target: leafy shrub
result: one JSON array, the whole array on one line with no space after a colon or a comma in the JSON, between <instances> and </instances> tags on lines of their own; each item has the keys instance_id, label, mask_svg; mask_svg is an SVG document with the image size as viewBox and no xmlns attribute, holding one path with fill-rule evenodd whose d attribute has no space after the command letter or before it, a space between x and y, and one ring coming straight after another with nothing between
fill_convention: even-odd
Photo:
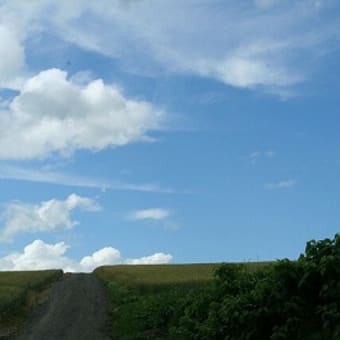
<instances>
[{"instance_id":1,"label":"leafy shrub","mask_svg":"<svg viewBox=\"0 0 340 340\"><path fill-rule=\"evenodd\" d=\"M297 261L282 260L254 273L247 272L244 266L229 264L224 264L217 270L213 289L190 304L179 319L178 326L172 329L172 337L182 337L188 339L271 339L275 340L284 339L340 339L340 236L336 235L333 240L311 241L307 243L305 254L301 255Z\"/></svg>"}]
</instances>

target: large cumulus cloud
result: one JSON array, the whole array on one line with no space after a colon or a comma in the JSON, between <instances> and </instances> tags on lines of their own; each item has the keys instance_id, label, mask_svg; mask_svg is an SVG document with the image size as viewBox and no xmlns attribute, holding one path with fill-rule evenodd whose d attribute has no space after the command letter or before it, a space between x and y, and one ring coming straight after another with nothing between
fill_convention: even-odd
<instances>
[{"instance_id":1,"label":"large cumulus cloud","mask_svg":"<svg viewBox=\"0 0 340 340\"><path fill-rule=\"evenodd\" d=\"M58 69L50 69L30 78L24 83L19 93L0 114L0 159L26 159L43 158L54 152L69 154L78 149L100 150L109 147L124 145L133 142L150 140L147 132L158 127L163 114L149 103L126 98L117 87L106 85L101 79L90 81L87 85L82 85L77 82L67 78L67 73Z\"/></svg>"}]
</instances>

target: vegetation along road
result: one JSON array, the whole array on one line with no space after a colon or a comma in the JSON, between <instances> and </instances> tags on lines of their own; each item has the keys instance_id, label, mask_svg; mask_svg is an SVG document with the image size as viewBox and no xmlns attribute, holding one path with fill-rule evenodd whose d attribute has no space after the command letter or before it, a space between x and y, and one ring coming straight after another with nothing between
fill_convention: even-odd
<instances>
[{"instance_id":1,"label":"vegetation along road","mask_svg":"<svg viewBox=\"0 0 340 340\"><path fill-rule=\"evenodd\" d=\"M108 304L104 288L93 274L65 274L63 279L56 283L52 288L48 302L38 308L27 321L16 338L18 340L57 339L72 340L76 339L89 340L105 340L110 338L106 336L108 321Z\"/></svg>"}]
</instances>

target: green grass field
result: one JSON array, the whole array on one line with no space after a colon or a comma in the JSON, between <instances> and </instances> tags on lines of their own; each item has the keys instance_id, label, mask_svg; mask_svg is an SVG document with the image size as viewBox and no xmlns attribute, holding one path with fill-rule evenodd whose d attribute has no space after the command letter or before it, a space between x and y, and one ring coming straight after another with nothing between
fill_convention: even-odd
<instances>
[{"instance_id":1,"label":"green grass field","mask_svg":"<svg viewBox=\"0 0 340 340\"><path fill-rule=\"evenodd\" d=\"M127 288L150 291L164 288L171 286L191 287L195 286L199 286L208 282L213 278L214 271L217 266L216 264L187 264L182 265L131 265L107 266L101 267L95 270L95 274L100 278L106 282L114 282L122 285Z\"/></svg>"},{"instance_id":2,"label":"green grass field","mask_svg":"<svg viewBox=\"0 0 340 340\"><path fill-rule=\"evenodd\" d=\"M0 272L0 330L6 333L8 327L11 328L23 318L30 307L35 304L35 299L39 291L62 276L63 272L59 270L48 270L44 271L32 271L10 272Z\"/></svg>"}]
</instances>

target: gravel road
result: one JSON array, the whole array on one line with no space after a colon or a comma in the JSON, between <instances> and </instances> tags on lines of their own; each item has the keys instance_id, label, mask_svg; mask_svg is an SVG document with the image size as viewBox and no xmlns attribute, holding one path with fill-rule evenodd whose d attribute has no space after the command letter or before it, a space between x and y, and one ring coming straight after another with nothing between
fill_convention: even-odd
<instances>
[{"instance_id":1,"label":"gravel road","mask_svg":"<svg viewBox=\"0 0 340 340\"><path fill-rule=\"evenodd\" d=\"M21 330L16 340L55 340L59 339L68 340L107 340L111 338L105 334L110 333L108 328L109 324L108 311L109 307L104 288L93 274L66 274L63 279L55 284L51 290L50 297L46 303L35 310Z\"/></svg>"}]
</instances>

